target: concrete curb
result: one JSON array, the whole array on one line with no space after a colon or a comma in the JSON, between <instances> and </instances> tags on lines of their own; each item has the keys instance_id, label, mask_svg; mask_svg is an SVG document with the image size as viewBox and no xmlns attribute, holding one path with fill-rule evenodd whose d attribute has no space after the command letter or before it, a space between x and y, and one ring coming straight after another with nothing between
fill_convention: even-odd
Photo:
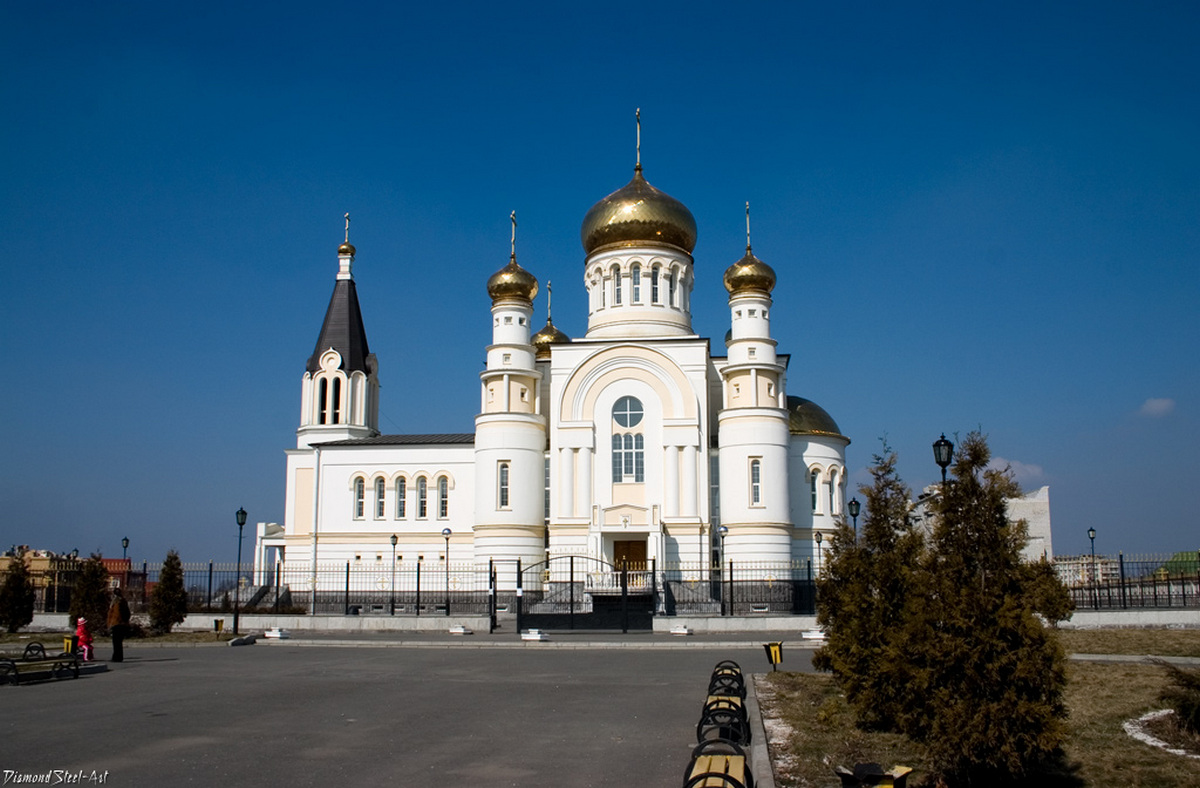
<instances>
[{"instance_id":1,"label":"concrete curb","mask_svg":"<svg viewBox=\"0 0 1200 788\"><path fill-rule=\"evenodd\" d=\"M746 701L748 713L752 722L752 744L750 750L751 766L756 788L776 788L765 726L757 699L757 683L762 674L751 674Z\"/></svg>"}]
</instances>

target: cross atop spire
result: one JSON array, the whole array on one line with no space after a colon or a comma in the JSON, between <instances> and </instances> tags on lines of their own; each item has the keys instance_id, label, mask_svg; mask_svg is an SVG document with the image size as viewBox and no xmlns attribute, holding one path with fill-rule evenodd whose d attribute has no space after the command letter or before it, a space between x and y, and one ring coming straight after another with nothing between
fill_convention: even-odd
<instances>
[{"instance_id":1,"label":"cross atop spire","mask_svg":"<svg viewBox=\"0 0 1200 788\"><path fill-rule=\"evenodd\" d=\"M515 259L515 234L517 226L517 221L515 215L515 209L510 214L510 218L512 226L511 231L511 256L514 261Z\"/></svg>"},{"instance_id":2,"label":"cross atop spire","mask_svg":"<svg viewBox=\"0 0 1200 788\"><path fill-rule=\"evenodd\" d=\"M547 313L548 323L550 323L552 319L552 282L547 279Z\"/></svg>"},{"instance_id":3,"label":"cross atop spire","mask_svg":"<svg viewBox=\"0 0 1200 788\"><path fill-rule=\"evenodd\" d=\"M640 108L637 108L635 112L636 132L636 171L641 171L642 167L640 159L640 143L641 133L640 112Z\"/></svg>"},{"instance_id":4,"label":"cross atop spire","mask_svg":"<svg viewBox=\"0 0 1200 788\"><path fill-rule=\"evenodd\" d=\"M750 229L750 208L748 200L745 204L746 220L747 253L751 252Z\"/></svg>"}]
</instances>

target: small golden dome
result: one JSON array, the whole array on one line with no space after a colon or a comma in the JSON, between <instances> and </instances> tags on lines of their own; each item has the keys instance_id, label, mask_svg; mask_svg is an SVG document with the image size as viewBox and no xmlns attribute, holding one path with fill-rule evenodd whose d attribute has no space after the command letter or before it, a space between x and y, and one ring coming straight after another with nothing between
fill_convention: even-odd
<instances>
[{"instance_id":1,"label":"small golden dome","mask_svg":"<svg viewBox=\"0 0 1200 788\"><path fill-rule=\"evenodd\" d=\"M490 277L487 284L487 290L493 301L508 298L514 298L532 301L538 292L538 283L536 278L530 273L517 264L514 254L508 264Z\"/></svg>"},{"instance_id":2,"label":"small golden dome","mask_svg":"<svg viewBox=\"0 0 1200 788\"><path fill-rule=\"evenodd\" d=\"M548 318L546 326L534 334L530 343L535 347L537 359L550 358L550 345L567 343L571 340L566 334L553 325Z\"/></svg>"},{"instance_id":3,"label":"small golden dome","mask_svg":"<svg viewBox=\"0 0 1200 788\"><path fill-rule=\"evenodd\" d=\"M789 433L793 435L828 435L840 437L844 437L835 421L825 410L812 401L796 396L788 396L787 401L787 408L789 412Z\"/></svg>"},{"instance_id":4,"label":"small golden dome","mask_svg":"<svg viewBox=\"0 0 1200 788\"><path fill-rule=\"evenodd\" d=\"M731 294L747 290L758 290L770 293L775 285L776 281L775 273L771 267L752 254L748 246L744 257L729 267L724 274L723 280L725 287Z\"/></svg>"},{"instance_id":5,"label":"small golden dome","mask_svg":"<svg viewBox=\"0 0 1200 788\"><path fill-rule=\"evenodd\" d=\"M646 243L675 246L690 254L695 247L697 236L696 220L683 203L650 185L644 178L639 164L632 180L624 187L610 194L592 206L582 222L581 239L586 254L590 254L598 248L614 244L632 245Z\"/></svg>"},{"instance_id":6,"label":"small golden dome","mask_svg":"<svg viewBox=\"0 0 1200 788\"><path fill-rule=\"evenodd\" d=\"M348 255L352 257L356 254L356 250L354 246L347 241L342 244L338 247L338 255L343 256Z\"/></svg>"}]
</instances>

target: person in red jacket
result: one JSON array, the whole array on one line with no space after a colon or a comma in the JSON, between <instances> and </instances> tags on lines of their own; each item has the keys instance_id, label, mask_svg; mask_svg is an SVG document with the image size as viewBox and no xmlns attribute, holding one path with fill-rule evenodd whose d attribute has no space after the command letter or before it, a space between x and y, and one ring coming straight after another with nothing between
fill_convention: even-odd
<instances>
[{"instance_id":1,"label":"person in red jacket","mask_svg":"<svg viewBox=\"0 0 1200 788\"><path fill-rule=\"evenodd\" d=\"M87 619L81 616L77 621L77 629L76 633L78 641L78 649L84 661L91 661L93 654L93 640L87 625Z\"/></svg>"}]
</instances>

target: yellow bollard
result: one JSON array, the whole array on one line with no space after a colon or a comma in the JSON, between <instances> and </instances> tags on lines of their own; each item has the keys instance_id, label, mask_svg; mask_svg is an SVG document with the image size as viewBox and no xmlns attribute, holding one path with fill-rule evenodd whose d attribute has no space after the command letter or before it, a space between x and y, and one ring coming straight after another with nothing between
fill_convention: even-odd
<instances>
[{"instance_id":1,"label":"yellow bollard","mask_svg":"<svg viewBox=\"0 0 1200 788\"><path fill-rule=\"evenodd\" d=\"M782 662L782 642L772 642L763 644L768 659L771 665L773 671L777 670L777 665Z\"/></svg>"}]
</instances>

